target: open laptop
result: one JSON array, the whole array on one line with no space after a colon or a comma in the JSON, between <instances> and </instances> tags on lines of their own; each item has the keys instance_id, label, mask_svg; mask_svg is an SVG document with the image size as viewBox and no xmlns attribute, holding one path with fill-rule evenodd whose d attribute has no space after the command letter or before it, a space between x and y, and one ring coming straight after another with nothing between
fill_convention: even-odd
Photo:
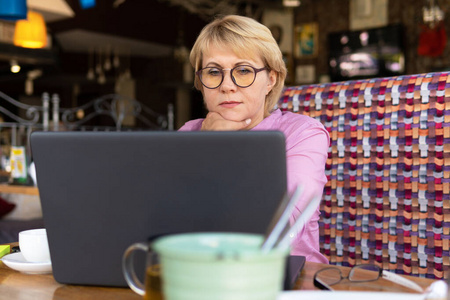
<instances>
[{"instance_id":1,"label":"open laptop","mask_svg":"<svg viewBox=\"0 0 450 300\"><path fill-rule=\"evenodd\" d=\"M218 231L264 233L286 188L285 136L279 132L160 132L34 132L31 136L32 153L36 168L45 226L47 230L54 277L59 283L110 286L126 286L121 267L121 259L126 248L133 243L148 240L160 235L184 232ZM287 277L295 276L300 266L296 265L294 273L288 270Z\"/></svg>"}]
</instances>

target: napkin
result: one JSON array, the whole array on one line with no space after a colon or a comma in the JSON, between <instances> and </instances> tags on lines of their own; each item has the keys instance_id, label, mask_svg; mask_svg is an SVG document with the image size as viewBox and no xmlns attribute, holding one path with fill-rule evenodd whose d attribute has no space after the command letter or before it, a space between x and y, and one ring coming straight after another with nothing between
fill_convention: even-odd
<instances>
[{"instance_id":1,"label":"napkin","mask_svg":"<svg viewBox=\"0 0 450 300\"><path fill-rule=\"evenodd\" d=\"M10 245L0 245L0 258L10 253Z\"/></svg>"}]
</instances>

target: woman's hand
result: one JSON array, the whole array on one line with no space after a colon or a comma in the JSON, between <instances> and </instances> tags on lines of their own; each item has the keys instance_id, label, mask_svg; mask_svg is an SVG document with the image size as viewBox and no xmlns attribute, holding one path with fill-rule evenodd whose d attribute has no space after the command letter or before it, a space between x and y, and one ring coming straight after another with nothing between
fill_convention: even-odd
<instances>
[{"instance_id":1,"label":"woman's hand","mask_svg":"<svg viewBox=\"0 0 450 300\"><path fill-rule=\"evenodd\" d=\"M233 121L225 119L218 113L214 112L209 112L204 120L202 124L201 131L232 131L243 130L251 123L251 119L247 119L243 121Z\"/></svg>"}]
</instances>

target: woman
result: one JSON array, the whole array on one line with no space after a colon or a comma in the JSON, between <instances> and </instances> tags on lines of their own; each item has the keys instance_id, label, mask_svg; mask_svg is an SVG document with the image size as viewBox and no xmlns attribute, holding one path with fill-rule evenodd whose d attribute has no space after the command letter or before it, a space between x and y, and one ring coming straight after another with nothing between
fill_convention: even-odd
<instances>
[{"instance_id":1,"label":"woman","mask_svg":"<svg viewBox=\"0 0 450 300\"><path fill-rule=\"evenodd\" d=\"M292 193L299 184L304 185L304 193L290 219L291 225L301 213L308 200L314 195L321 195L327 179L324 173L324 169L329 143L329 135L321 123L307 116L274 110L283 88L286 75L286 69L281 52L269 29L256 21L246 17L230 15L215 20L203 29L194 45L190 55L190 61L196 71L195 87L202 92L208 112L206 118L189 121L179 131L218 130L278 130L284 133L286 138L288 191ZM307 225L298 235L292 245L292 254L305 256L308 261L328 263L327 259L319 252L319 208Z\"/></svg>"}]
</instances>

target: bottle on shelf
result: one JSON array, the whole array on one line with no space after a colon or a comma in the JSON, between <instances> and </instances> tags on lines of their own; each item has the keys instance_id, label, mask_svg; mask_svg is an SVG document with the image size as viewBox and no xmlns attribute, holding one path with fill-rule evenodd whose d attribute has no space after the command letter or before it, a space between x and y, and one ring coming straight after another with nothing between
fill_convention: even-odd
<instances>
[{"instance_id":1,"label":"bottle on shelf","mask_svg":"<svg viewBox=\"0 0 450 300\"><path fill-rule=\"evenodd\" d=\"M28 185L29 183L28 169L27 164L25 147L21 146L12 146L11 148L10 163L11 169L10 184L23 185Z\"/></svg>"}]
</instances>

